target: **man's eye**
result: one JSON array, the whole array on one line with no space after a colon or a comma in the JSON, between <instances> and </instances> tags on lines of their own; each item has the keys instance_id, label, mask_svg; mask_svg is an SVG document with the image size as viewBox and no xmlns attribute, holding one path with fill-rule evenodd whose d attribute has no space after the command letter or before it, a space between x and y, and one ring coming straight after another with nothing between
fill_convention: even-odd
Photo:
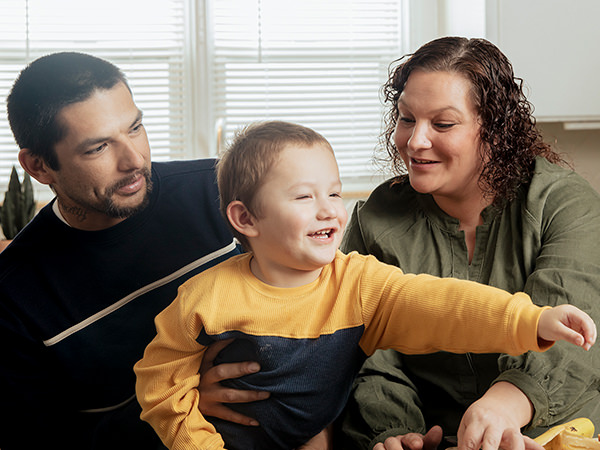
<instances>
[{"instance_id":1,"label":"man's eye","mask_svg":"<svg viewBox=\"0 0 600 450\"><path fill-rule=\"evenodd\" d=\"M89 150L84 153L89 154L93 154L98 153L105 149L107 145L107 144L104 143L104 144Z\"/></svg>"}]
</instances>

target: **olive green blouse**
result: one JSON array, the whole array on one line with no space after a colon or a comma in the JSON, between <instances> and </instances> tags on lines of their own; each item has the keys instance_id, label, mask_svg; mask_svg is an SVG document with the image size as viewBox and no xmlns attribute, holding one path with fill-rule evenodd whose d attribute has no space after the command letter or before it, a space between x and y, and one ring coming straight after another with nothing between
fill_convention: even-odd
<instances>
[{"instance_id":1,"label":"olive green blouse","mask_svg":"<svg viewBox=\"0 0 600 450\"><path fill-rule=\"evenodd\" d=\"M463 232L459 228L459 221L442 212L431 196L416 193L407 182L398 184L382 183L367 200L355 206L341 249L374 255L382 261L399 266L404 272L468 279L498 287L510 292L525 291L538 305L574 304L588 313L600 325L600 195L583 179L573 172L538 158L532 182L520 190L519 197L501 210L490 206L482 212L483 224L477 228L474 255L470 265ZM348 405L343 427L344 433L353 444L346 442L343 448L370 448L387 437L412 431L421 432L436 424L442 425L445 435L455 435L463 411L496 381L509 381L521 389L533 403L535 413L529 428L534 434L544 427L581 415L590 417L600 430L600 349L598 344L588 352L560 342L545 353L530 353L517 357L505 355L459 355L444 353L421 356L405 356L392 351L378 352L365 363Z\"/></svg>"}]
</instances>

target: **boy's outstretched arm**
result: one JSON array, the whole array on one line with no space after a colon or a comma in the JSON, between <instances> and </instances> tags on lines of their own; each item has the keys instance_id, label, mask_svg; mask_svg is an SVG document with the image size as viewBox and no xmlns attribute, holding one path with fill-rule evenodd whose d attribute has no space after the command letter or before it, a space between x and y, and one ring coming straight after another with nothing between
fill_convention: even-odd
<instances>
[{"instance_id":1,"label":"boy's outstretched arm","mask_svg":"<svg viewBox=\"0 0 600 450\"><path fill-rule=\"evenodd\" d=\"M554 341L563 340L583 348L588 351L595 342L597 334L596 326L590 316L573 305L563 304L543 311L539 319L538 326L538 339L548 341Z\"/></svg>"}]
</instances>

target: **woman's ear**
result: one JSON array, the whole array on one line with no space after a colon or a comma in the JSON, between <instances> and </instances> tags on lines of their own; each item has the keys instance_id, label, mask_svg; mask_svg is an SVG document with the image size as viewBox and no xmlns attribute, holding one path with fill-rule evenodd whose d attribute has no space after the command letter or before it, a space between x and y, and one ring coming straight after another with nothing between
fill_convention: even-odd
<instances>
[{"instance_id":1,"label":"woman's ear","mask_svg":"<svg viewBox=\"0 0 600 450\"><path fill-rule=\"evenodd\" d=\"M228 219L233 228L234 228L240 233L248 237L254 237L258 235L258 231L256 227L256 219L241 201L236 200L229 203L226 210Z\"/></svg>"},{"instance_id":2,"label":"woman's ear","mask_svg":"<svg viewBox=\"0 0 600 450\"><path fill-rule=\"evenodd\" d=\"M33 178L42 184L51 185L54 181L53 171L50 170L47 165L40 156L34 155L26 148L19 150L18 159L24 170Z\"/></svg>"}]
</instances>

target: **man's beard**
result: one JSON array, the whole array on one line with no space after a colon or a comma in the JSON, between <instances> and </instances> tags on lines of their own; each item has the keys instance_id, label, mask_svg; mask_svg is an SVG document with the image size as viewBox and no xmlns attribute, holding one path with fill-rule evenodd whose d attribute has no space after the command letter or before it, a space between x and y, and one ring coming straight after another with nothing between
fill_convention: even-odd
<instances>
[{"instance_id":1,"label":"man's beard","mask_svg":"<svg viewBox=\"0 0 600 450\"><path fill-rule=\"evenodd\" d=\"M107 189L101 211L107 215L114 218L127 218L132 216L143 209L148 205L150 198L150 194L152 190L152 183L150 171L148 168L144 168L140 173L145 178L146 184L146 191L143 199L138 205L129 207L120 207L112 199L114 193L122 187L130 184L136 178L137 174L127 179L123 180Z\"/></svg>"}]
</instances>

